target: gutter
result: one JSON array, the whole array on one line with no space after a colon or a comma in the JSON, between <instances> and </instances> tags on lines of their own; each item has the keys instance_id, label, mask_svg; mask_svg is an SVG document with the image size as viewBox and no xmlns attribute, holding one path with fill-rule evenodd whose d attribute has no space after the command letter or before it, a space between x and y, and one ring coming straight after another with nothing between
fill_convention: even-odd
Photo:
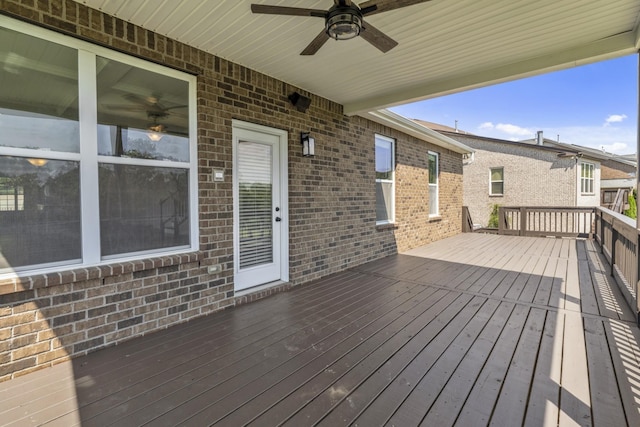
<instances>
[{"instance_id":1,"label":"gutter","mask_svg":"<svg viewBox=\"0 0 640 427\"><path fill-rule=\"evenodd\" d=\"M431 129L419 124L412 120L386 109L357 114L359 116L399 131L422 140L450 150L460 154L472 154L475 150L464 144Z\"/></svg>"}]
</instances>

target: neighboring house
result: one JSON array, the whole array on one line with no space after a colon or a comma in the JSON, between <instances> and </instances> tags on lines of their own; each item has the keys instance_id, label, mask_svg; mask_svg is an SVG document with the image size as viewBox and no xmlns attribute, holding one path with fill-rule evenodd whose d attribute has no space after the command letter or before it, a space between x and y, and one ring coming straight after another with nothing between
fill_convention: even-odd
<instances>
[{"instance_id":1,"label":"neighboring house","mask_svg":"<svg viewBox=\"0 0 640 427\"><path fill-rule=\"evenodd\" d=\"M600 160L585 154L576 148L558 147L509 141L441 130L442 134L450 137L474 149L474 155L464 164L464 204L468 207L473 222L478 226L486 226L494 205L511 206L598 206L600 202L600 187L601 165Z\"/></svg>"},{"instance_id":2,"label":"neighboring house","mask_svg":"<svg viewBox=\"0 0 640 427\"><path fill-rule=\"evenodd\" d=\"M342 106L270 77L74 2L64 2L64 11L45 2L4 1L18 19L0 17L0 380L251 300L460 232L463 194L463 159L472 149L450 136L439 134L386 110L351 116L344 115ZM505 163L505 190L511 186L509 166ZM308 101L308 109L295 101L294 92Z\"/></svg>"},{"instance_id":3,"label":"neighboring house","mask_svg":"<svg viewBox=\"0 0 640 427\"><path fill-rule=\"evenodd\" d=\"M541 143L545 146L569 150L578 150L585 156L599 160L601 166L600 183L600 206L615 210L622 212L627 201L627 197L630 191L636 187L636 172L637 168L636 155L616 155L605 151L577 145L564 143L545 138L544 139L542 131L539 131L536 138L527 140L521 142L537 145Z\"/></svg>"}]
</instances>

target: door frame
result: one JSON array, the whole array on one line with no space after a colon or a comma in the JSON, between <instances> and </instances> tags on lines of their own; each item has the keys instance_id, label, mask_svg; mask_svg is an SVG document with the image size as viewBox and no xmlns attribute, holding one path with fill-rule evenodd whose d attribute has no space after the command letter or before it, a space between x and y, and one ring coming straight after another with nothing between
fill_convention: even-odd
<instances>
[{"instance_id":1,"label":"door frame","mask_svg":"<svg viewBox=\"0 0 640 427\"><path fill-rule=\"evenodd\" d=\"M277 137L279 141L279 156L278 160L280 173L278 177L279 183L281 217L280 228L280 280L273 283L289 282L289 228L288 191L288 131L256 124L235 119L232 119L232 187L235 193L235 187L238 178L236 165L237 155L236 129L247 130ZM236 219L236 215L239 209L238 202L234 193L233 202L233 240L234 262L234 289L237 293L250 292L253 288L236 290L235 275L238 270L237 247L239 229ZM264 285L256 285L256 287Z\"/></svg>"}]
</instances>

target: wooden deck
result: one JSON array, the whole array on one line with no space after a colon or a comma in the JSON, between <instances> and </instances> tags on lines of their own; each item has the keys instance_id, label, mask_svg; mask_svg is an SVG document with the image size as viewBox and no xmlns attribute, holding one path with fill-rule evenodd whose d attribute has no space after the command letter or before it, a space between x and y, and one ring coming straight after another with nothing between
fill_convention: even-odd
<instances>
[{"instance_id":1,"label":"wooden deck","mask_svg":"<svg viewBox=\"0 0 640 427\"><path fill-rule=\"evenodd\" d=\"M397 256L392 256L255 303L231 309L0 384L0 425L119 426L158 425L301 426L311 425L478 426L640 426L640 334L634 317L614 287L593 241L471 234L464 234Z\"/></svg>"}]
</instances>

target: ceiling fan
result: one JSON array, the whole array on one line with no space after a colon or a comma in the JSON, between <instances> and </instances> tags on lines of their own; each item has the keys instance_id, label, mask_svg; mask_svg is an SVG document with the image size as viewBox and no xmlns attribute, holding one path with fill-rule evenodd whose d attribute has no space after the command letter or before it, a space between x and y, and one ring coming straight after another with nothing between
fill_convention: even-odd
<instances>
[{"instance_id":1,"label":"ceiling fan","mask_svg":"<svg viewBox=\"0 0 640 427\"><path fill-rule=\"evenodd\" d=\"M301 55L314 55L324 44L328 39L345 40L360 36L382 52L386 52L397 46L397 42L368 23L364 22L364 17L413 5L426 2L431 0L399 0L395 1L381 0L370 0L357 5L350 0L334 0L334 4L329 10L313 9L256 4L251 5L252 13L298 16L307 16L325 18L325 28L301 53Z\"/></svg>"}]
</instances>

